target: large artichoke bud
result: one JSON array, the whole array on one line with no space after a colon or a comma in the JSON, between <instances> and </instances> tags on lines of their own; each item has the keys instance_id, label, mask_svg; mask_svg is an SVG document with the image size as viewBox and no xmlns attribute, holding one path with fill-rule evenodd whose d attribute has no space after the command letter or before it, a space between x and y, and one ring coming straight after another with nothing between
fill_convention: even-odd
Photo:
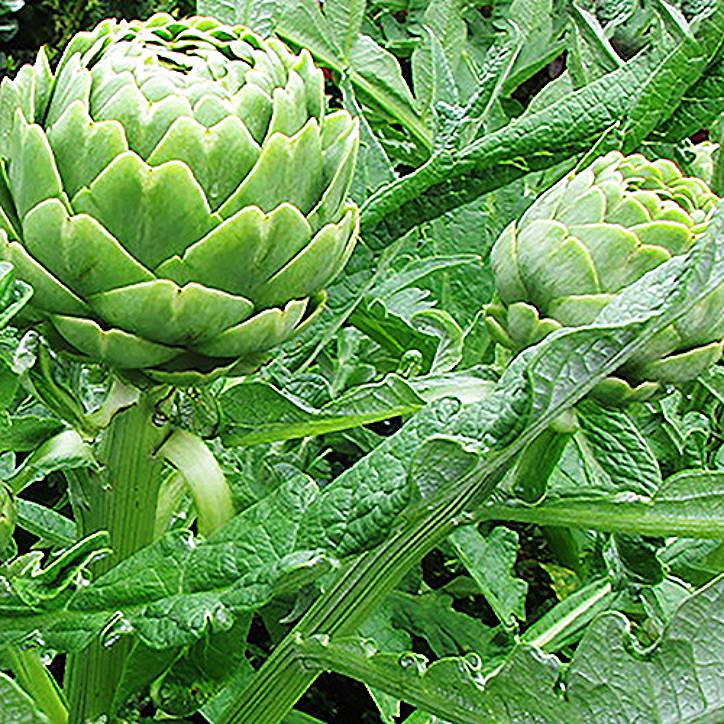
<instances>
[{"instance_id":1,"label":"large artichoke bud","mask_svg":"<svg viewBox=\"0 0 724 724\"><path fill-rule=\"evenodd\" d=\"M35 65L22 68L14 81L4 81L0 93L0 155L4 161L0 193L1 253L36 290L29 311L59 346L124 370L139 370L156 379L178 383L195 382L214 372L251 369L268 349L284 341L308 321L323 300L322 290L344 265L357 237L358 208L346 200L358 149L358 125L346 111L326 112L322 74L306 51L296 55L277 39L263 40L243 27L228 27L206 17L177 21L167 15L158 15L145 22L103 22L94 31L77 35L69 44L54 75L42 51Z\"/></svg>"},{"instance_id":2,"label":"large artichoke bud","mask_svg":"<svg viewBox=\"0 0 724 724\"><path fill-rule=\"evenodd\" d=\"M685 177L673 163L664 159L651 162L639 154L627 157L613 151L579 173L571 173L535 201L518 223L511 224L498 239L492 251L492 263L499 302L487 306L486 323L495 340L515 351L536 343L552 331L564 327L590 324L615 294L673 256L686 253L706 227L718 199L701 179ZM613 376L594 389L595 396L612 403L647 399L665 384L678 384L693 379L721 357L724 332L724 285L720 287L660 334Z\"/></svg>"}]
</instances>

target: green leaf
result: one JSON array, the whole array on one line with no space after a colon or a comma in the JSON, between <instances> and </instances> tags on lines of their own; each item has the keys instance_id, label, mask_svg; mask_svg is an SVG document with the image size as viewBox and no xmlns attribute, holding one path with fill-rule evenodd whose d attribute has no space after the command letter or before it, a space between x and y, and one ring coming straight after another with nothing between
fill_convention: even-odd
<instances>
[{"instance_id":1,"label":"green leaf","mask_svg":"<svg viewBox=\"0 0 724 724\"><path fill-rule=\"evenodd\" d=\"M117 565L91 585L79 589L51 614L35 610L27 598L14 598L6 604L0 600L0 606L13 606L13 615L0 618L0 643L18 642L38 630L47 645L58 650L76 651L84 647L105 625L104 640L109 647L122 635L134 632L143 644L157 650L191 644L209 632L225 631L232 627L237 613L255 610L270 600L273 595L298 588L310 576L316 577L329 568L329 560L317 551L297 551L295 545L299 524L317 491L316 485L300 474L202 541L196 542L188 531L173 532ZM45 580L35 577L13 581L13 588L34 591ZM66 578L66 589L71 583L71 568L62 564L70 572ZM49 570L54 572L63 559L58 559ZM154 570L153 579L148 578L148 570Z\"/></svg>"},{"instance_id":2,"label":"green leaf","mask_svg":"<svg viewBox=\"0 0 724 724\"><path fill-rule=\"evenodd\" d=\"M547 652L555 652L578 641L583 633L594 618L611 607L618 597L608 580L596 580L579 589L560 602L529 627L520 638L521 643L535 647Z\"/></svg>"},{"instance_id":3,"label":"green leaf","mask_svg":"<svg viewBox=\"0 0 724 724\"><path fill-rule=\"evenodd\" d=\"M29 452L34 450L41 445L51 437L61 432L65 426L57 419L32 415L12 415L2 412L0 416L0 451Z\"/></svg>"},{"instance_id":4,"label":"green leaf","mask_svg":"<svg viewBox=\"0 0 724 724\"><path fill-rule=\"evenodd\" d=\"M432 256L411 260L396 273L384 276L355 309L350 318L351 323L393 354L401 356L411 349L417 349L423 356L426 371L441 372L456 366L462 351L462 331L454 319L446 311L435 308L429 292L412 285L442 272L479 263L479 258L468 253L450 256Z\"/></svg>"},{"instance_id":5,"label":"green leaf","mask_svg":"<svg viewBox=\"0 0 724 724\"><path fill-rule=\"evenodd\" d=\"M410 635L402 629L394 625L393 620L396 611L394 601L387 599L364 623L360 629L361 637L375 641L383 650L403 652L410 649L412 640ZM396 717L400 717L400 700L370 687L370 694L374 700L384 722L394 723Z\"/></svg>"},{"instance_id":6,"label":"green leaf","mask_svg":"<svg viewBox=\"0 0 724 724\"><path fill-rule=\"evenodd\" d=\"M675 112L658 127L654 139L669 142L678 142L692 135L701 129L710 127L721 113L722 103L724 96L724 59L720 58L712 63L698 80L687 91L681 104L677 106Z\"/></svg>"},{"instance_id":7,"label":"green leaf","mask_svg":"<svg viewBox=\"0 0 724 724\"><path fill-rule=\"evenodd\" d=\"M511 645L512 639L499 628L488 627L475 618L454 608L452 598L437 591L430 591L416 596L400 592L393 593L384 604L392 608L391 619L393 625L411 636L424 639L438 657L463 654L472 651L479 652L488 659L494 658Z\"/></svg>"},{"instance_id":8,"label":"green leaf","mask_svg":"<svg viewBox=\"0 0 724 724\"><path fill-rule=\"evenodd\" d=\"M354 87L346 77L340 85L342 91L344 107L360 122L360 145L357 162L350 192L350 196L360 204L381 186L393 180L396 176L392 164L379 140L378 140L364 114L356 96Z\"/></svg>"},{"instance_id":9,"label":"green leaf","mask_svg":"<svg viewBox=\"0 0 724 724\"><path fill-rule=\"evenodd\" d=\"M628 415L620 410L605 409L593 402L587 401L578 406L578 421L582 430L575 433L560 465L551 482L551 487L554 494L584 495L588 493L625 492L641 496L650 496L660 487L662 480L657 460L646 441Z\"/></svg>"},{"instance_id":10,"label":"green leaf","mask_svg":"<svg viewBox=\"0 0 724 724\"><path fill-rule=\"evenodd\" d=\"M689 88L702 76L708 63L717 56L724 31L724 7L719 7L697 27L696 37L668 38L637 55L621 68L566 96L557 103L533 114L526 114L503 128L472 143L456 153L440 152L418 170L380 190L365 203L362 212L362 231L367 243L376 248L384 247L416 226L491 190L498 188L532 171L553 167L564 159L584 153L615 128L622 136L619 143L626 150L634 148L674 111Z\"/></svg>"},{"instance_id":11,"label":"green leaf","mask_svg":"<svg viewBox=\"0 0 724 724\"><path fill-rule=\"evenodd\" d=\"M556 3L551 0L511 0L506 15L508 20L517 26L524 41L505 87L506 92L510 93L522 83L548 64L563 51L564 47L561 38L563 28L562 11L566 5Z\"/></svg>"},{"instance_id":12,"label":"green leaf","mask_svg":"<svg viewBox=\"0 0 724 724\"><path fill-rule=\"evenodd\" d=\"M555 724L564 720L574 724L606 720L615 711L623 721L651 721L714 720L721 705L720 681L724 675L724 664L716 653L724 643L724 626L717 616L724 601L724 577L684 600L654 646L644 653L632 637L629 621L620 613L602 613L587 630L569 665L529 645L520 645L499 669L484 679L480 672L482 662L478 656L444 658L429 664L422 655L379 653L372 642L351 638L330 641L322 636L299 639L296 650L306 665L331 670L381 688L447 721L472 724L482 721L533 721ZM688 681L690 686L661 686L666 681ZM557 685L559 677L565 682L565 691Z\"/></svg>"},{"instance_id":13,"label":"green leaf","mask_svg":"<svg viewBox=\"0 0 724 724\"><path fill-rule=\"evenodd\" d=\"M196 3L198 13L211 15L231 24L240 24L254 29L262 35L267 35L271 33L276 25L282 10L283 0L200 0Z\"/></svg>"},{"instance_id":14,"label":"green leaf","mask_svg":"<svg viewBox=\"0 0 724 724\"><path fill-rule=\"evenodd\" d=\"M661 560L673 576L697 586L704 585L709 582L724 570L724 541L713 539L693 539L679 538L670 542L659 554Z\"/></svg>"},{"instance_id":15,"label":"green leaf","mask_svg":"<svg viewBox=\"0 0 724 724\"><path fill-rule=\"evenodd\" d=\"M494 503L485 507L483 514L488 520L504 520L535 523L541 525L574 527L604 531L652 536L674 536L715 539L724 537L724 471L694 471L680 473L670 478L649 498L627 492L605 495L572 494L552 497L535 506L526 506L511 500L504 503Z\"/></svg>"},{"instance_id":16,"label":"green leaf","mask_svg":"<svg viewBox=\"0 0 724 724\"><path fill-rule=\"evenodd\" d=\"M425 12L422 28L423 36L413 52L411 62L414 86L419 112L423 118L434 117L436 104L442 102L452 105L458 103L458 93L453 73L465 44L467 32L465 23L460 14L460 0L452 2L445 0L432 0Z\"/></svg>"},{"instance_id":17,"label":"green leaf","mask_svg":"<svg viewBox=\"0 0 724 724\"><path fill-rule=\"evenodd\" d=\"M449 480L461 478L473 471L478 460L478 455L473 441L466 441L453 437L438 435L425 439L414 453L413 462L411 466L410 476L413 481L418 492L424 498L434 497L442 492Z\"/></svg>"},{"instance_id":18,"label":"green leaf","mask_svg":"<svg viewBox=\"0 0 724 724\"><path fill-rule=\"evenodd\" d=\"M575 86L580 87L600 77L621 67L622 61L610 43L594 14L588 12L576 4L572 4L570 12L573 21L572 28L572 47L568 59L567 66Z\"/></svg>"},{"instance_id":19,"label":"green leaf","mask_svg":"<svg viewBox=\"0 0 724 724\"><path fill-rule=\"evenodd\" d=\"M612 711L617 711L626 720L670 721L715 718L721 706L720 682L724 673L721 658L714 655L724 643L724 632L716 614L724 602L724 577L685 600L667 626L661 638L645 656L638 652L630 633L630 626L623 616L614 613L603 615L589 628L575 653L573 662L566 676L567 694L583 721L594 721ZM661 686L660 682L670 679L691 681L691 687ZM638 686L630 686L634 680Z\"/></svg>"},{"instance_id":20,"label":"green leaf","mask_svg":"<svg viewBox=\"0 0 724 724\"><path fill-rule=\"evenodd\" d=\"M78 535L75 523L61 514L36 502L20 498L16 501L18 516L18 525L38 537L43 545L48 544L55 546L67 547L71 546L77 541Z\"/></svg>"},{"instance_id":21,"label":"green leaf","mask_svg":"<svg viewBox=\"0 0 724 724\"><path fill-rule=\"evenodd\" d=\"M325 14L330 25L333 35L342 49L344 57L347 58L354 42L361 29L366 7L366 0L326 0L324 7Z\"/></svg>"},{"instance_id":22,"label":"green leaf","mask_svg":"<svg viewBox=\"0 0 724 724\"><path fill-rule=\"evenodd\" d=\"M12 265L6 262L0 262L0 329L4 328L13 318L28 302L32 295L32 289L28 284L15 280L15 273ZM0 231L0 237L4 237L6 232Z\"/></svg>"},{"instance_id":23,"label":"green leaf","mask_svg":"<svg viewBox=\"0 0 724 724\"><path fill-rule=\"evenodd\" d=\"M15 614L20 614L28 610L36 610L40 618L63 603L63 595L77 586L81 577L88 569L92 562L108 554L109 536L104 530L88 536L62 552L41 569L39 557L32 555L25 560L22 558L8 564L0 574L0 578L3 582L2 593L0 597L0 611L11 620ZM33 630L27 630L24 635L29 635Z\"/></svg>"},{"instance_id":24,"label":"green leaf","mask_svg":"<svg viewBox=\"0 0 724 724\"><path fill-rule=\"evenodd\" d=\"M97 465L92 449L74 430L67 430L56 435L41 445L25 459L22 465L7 482L14 492L18 493L34 482L43 479L51 472L81 468L89 468Z\"/></svg>"},{"instance_id":25,"label":"green leaf","mask_svg":"<svg viewBox=\"0 0 724 724\"><path fill-rule=\"evenodd\" d=\"M245 382L230 388L223 393L220 399L222 412L221 437L226 445L248 445L322 434L357 427L393 417L412 413L422 408L425 402L406 381L394 375L390 375L380 383L357 387L321 408L313 408L302 400L269 384L261 382Z\"/></svg>"},{"instance_id":26,"label":"green leaf","mask_svg":"<svg viewBox=\"0 0 724 724\"><path fill-rule=\"evenodd\" d=\"M14 724L50 724L50 720L41 711L30 696L21 688L17 682L0 671L0 698L2 709L0 713L3 721Z\"/></svg>"},{"instance_id":27,"label":"green leaf","mask_svg":"<svg viewBox=\"0 0 724 724\"><path fill-rule=\"evenodd\" d=\"M528 586L526 582L515 576L514 567L518 555L519 541L517 533L502 526L495 527L488 535L482 535L475 526L464 526L451 533L450 539L461 561L470 574L498 618L505 627L512 628L516 626L516 620L525 621L525 602Z\"/></svg>"},{"instance_id":28,"label":"green leaf","mask_svg":"<svg viewBox=\"0 0 724 724\"><path fill-rule=\"evenodd\" d=\"M251 616L238 618L230 629L203 638L178 657L172 665L153 685L152 692L154 702L164 713L177 717L192 715L217 694L228 681L234 677L237 668L249 669L244 647L239 644L246 639L251 621Z\"/></svg>"}]
</instances>

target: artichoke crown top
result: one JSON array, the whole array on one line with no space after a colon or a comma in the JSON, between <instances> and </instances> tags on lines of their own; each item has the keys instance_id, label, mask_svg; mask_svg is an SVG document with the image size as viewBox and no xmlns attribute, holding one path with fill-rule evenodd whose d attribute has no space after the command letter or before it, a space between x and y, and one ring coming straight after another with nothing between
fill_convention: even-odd
<instances>
[{"instance_id":1,"label":"artichoke crown top","mask_svg":"<svg viewBox=\"0 0 724 724\"><path fill-rule=\"evenodd\" d=\"M511 225L496 244L492 257L498 293L505 303L530 301L544 314L567 324L589 323L614 294L673 256L685 253L704 229L718 199L702 179L685 177L673 162L663 159L651 162L641 155L624 156L618 152L611 152L580 173L567 176L537 200L516 224Z\"/></svg>"},{"instance_id":2,"label":"artichoke crown top","mask_svg":"<svg viewBox=\"0 0 724 724\"><path fill-rule=\"evenodd\" d=\"M323 75L305 49L297 56L276 38L263 39L247 29L199 17L179 22L162 13L144 22L104 21L91 32L78 34L68 45L54 74L44 54L0 87L0 151L4 172L0 177L0 227L7 235L2 254L35 289L31 312L49 326L49 335L72 351L126 369L140 369L177 382L223 368L253 366L264 351L288 338L320 306L320 292L347 260L357 236L358 208L347 200L358 148L358 123L344 110L326 110Z\"/></svg>"},{"instance_id":3,"label":"artichoke crown top","mask_svg":"<svg viewBox=\"0 0 724 724\"><path fill-rule=\"evenodd\" d=\"M500 302L486 306L486 325L496 341L516 351L535 343L561 326L590 325L615 294L667 260L688 251L707 226L719 199L702 179L685 177L675 164L665 159L650 161L640 154L625 157L617 151L603 156L581 172L569 174L540 197L517 222L512 223L498 239L490 255ZM619 372L622 379L610 379L598 390L601 399L618 402L645 398L656 392L663 383L680 383L694 378L721 356L724 331L724 284L655 338Z\"/></svg>"}]
</instances>

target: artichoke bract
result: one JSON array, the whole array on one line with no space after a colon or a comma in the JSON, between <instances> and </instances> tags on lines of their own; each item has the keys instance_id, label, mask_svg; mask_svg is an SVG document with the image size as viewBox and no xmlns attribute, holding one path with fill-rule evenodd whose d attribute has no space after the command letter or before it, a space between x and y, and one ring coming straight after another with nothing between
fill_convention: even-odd
<instances>
[{"instance_id":1,"label":"artichoke bract","mask_svg":"<svg viewBox=\"0 0 724 724\"><path fill-rule=\"evenodd\" d=\"M311 319L324 300L324 288L341 269L352 251L358 233L359 209L347 200L359 143L357 122L344 110L327 111L323 76L306 50L295 56L279 39L262 39L249 30L198 17L178 22L166 14L141 22L104 21L92 32L78 34L69 44L53 74L44 53L0 88L0 230L2 255L35 290L29 308L30 319L43 325L50 340L71 352L123 370L138 370L155 379L184 385L217 373L253 369L268 349L288 339Z\"/></svg>"},{"instance_id":2,"label":"artichoke bract","mask_svg":"<svg viewBox=\"0 0 724 724\"><path fill-rule=\"evenodd\" d=\"M602 157L582 172L569 174L538 199L519 220L507 227L494 246L491 258L499 301L486 306L486 324L494 340L516 352L537 342L556 329L590 324L615 294L672 257L686 253L705 229L719 199L701 179L685 177L675 164L667 160L650 161L641 155L624 156L616 151ZM724 332L724 286L720 286L682 317L653 338L644 350L593 390L594 397L613 404L647 399L668 384L679 384L693 379L721 357Z\"/></svg>"}]
</instances>

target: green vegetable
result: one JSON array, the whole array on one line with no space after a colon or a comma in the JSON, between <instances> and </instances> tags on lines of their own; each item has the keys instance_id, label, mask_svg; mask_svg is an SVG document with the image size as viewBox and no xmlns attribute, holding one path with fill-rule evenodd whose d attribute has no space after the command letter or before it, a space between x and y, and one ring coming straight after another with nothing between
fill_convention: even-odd
<instances>
[{"instance_id":1,"label":"green vegetable","mask_svg":"<svg viewBox=\"0 0 724 724\"><path fill-rule=\"evenodd\" d=\"M515 351L536 343L556 329L590 324L616 293L672 257L686 253L704 230L718 199L701 179L685 177L670 160L649 161L639 154L626 157L613 151L579 173L571 173L537 200L519 221L508 226L496 243L491 256L499 302L487 306L486 324L496 341ZM594 390L594 396L609 403L647 399L666 384L677 384L692 380L721 357L724 332L724 284L720 286L677 321L656 335L642 352L633 356L613 377L609 377Z\"/></svg>"},{"instance_id":2,"label":"green vegetable","mask_svg":"<svg viewBox=\"0 0 724 724\"><path fill-rule=\"evenodd\" d=\"M71 40L54 75L44 54L0 89L0 156L4 159L0 185L0 255L14 264L20 277L34 286L29 319L45 324L47 335L61 348L124 370L141 370L156 380L178 384L194 382L213 373L248 370L258 364L267 350L289 338L311 319L324 300L323 289L343 266L357 240L358 208L346 200L358 149L358 125L346 111L326 112L322 74L306 51L294 56L278 39L263 40L249 30L198 17L180 22L160 13L144 23L107 21Z\"/></svg>"},{"instance_id":3,"label":"green vegetable","mask_svg":"<svg viewBox=\"0 0 724 724\"><path fill-rule=\"evenodd\" d=\"M15 503L11 494L5 485L0 482L0 555L4 552L11 540L14 532L17 521L17 513Z\"/></svg>"}]
</instances>

